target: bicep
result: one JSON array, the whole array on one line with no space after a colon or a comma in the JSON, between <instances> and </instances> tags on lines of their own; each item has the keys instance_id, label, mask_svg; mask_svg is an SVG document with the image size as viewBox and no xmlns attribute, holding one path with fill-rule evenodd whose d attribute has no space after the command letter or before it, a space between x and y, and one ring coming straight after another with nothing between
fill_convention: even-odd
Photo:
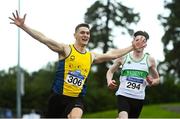
<instances>
[{"instance_id":1,"label":"bicep","mask_svg":"<svg viewBox=\"0 0 180 119\"><path fill-rule=\"evenodd\" d=\"M111 54L112 53L105 53L103 54L95 54L94 62L92 63L101 63L106 61L110 61L116 58L116 56Z\"/></svg>"},{"instance_id":2,"label":"bicep","mask_svg":"<svg viewBox=\"0 0 180 119\"><path fill-rule=\"evenodd\" d=\"M45 44L52 50L55 52L56 52L60 53L61 51L61 53L65 51L64 50L66 46L65 44L56 42L56 41L49 39L47 39Z\"/></svg>"},{"instance_id":3,"label":"bicep","mask_svg":"<svg viewBox=\"0 0 180 119\"><path fill-rule=\"evenodd\" d=\"M92 53L91 52L92 56L93 61L92 59L93 63L97 64L95 63L101 63L103 59L103 55L102 54Z\"/></svg>"}]
</instances>

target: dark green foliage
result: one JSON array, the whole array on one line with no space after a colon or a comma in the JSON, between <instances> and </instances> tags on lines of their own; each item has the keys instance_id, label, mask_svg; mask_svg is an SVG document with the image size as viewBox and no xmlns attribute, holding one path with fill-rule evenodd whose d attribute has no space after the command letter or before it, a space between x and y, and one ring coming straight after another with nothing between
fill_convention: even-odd
<instances>
[{"instance_id":1,"label":"dark green foliage","mask_svg":"<svg viewBox=\"0 0 180 119\"><path fill-rule=\"evenodd\" d=\"M174 102L178 102L180 98L180 92L179 94L180 87L180 83L174 83L175 79L174 75L167 74L166 76L165 74L163 81L165 81L157 86L147 87L146 94L146 104L160 103L165 102L165 103Z\"/></svg>"},{"instance_id":2,"label":"dark green foliage","mask_svg":"<svg viewBox=\"0 0 180 119\"><path fill-rule=\"evenodd\" d=\"M167 13L165 17L165 15L159 15L159 17L158 17L162 24L164 28L165 32L165 33L162 38L162 41L164 45L165 60L160 64L161 68L162 69L163 69L165 74L168 73L172 73L177 77L179 77L180 75L180 61L179 63L180 57L180 13L180 1L178 0L172 0L172 2L165 2L165 8L169 10L170 12L170 13L167 17Z\"/></svg>"},{"instance_id":3,"label":"dark green foliage","mask_svg":"<svg viewBox=\"0 0 180 119\"><path fill-rule=\"evenodd\" d=\"M101 48L103 52L105 52L110 48L114 48L112 32L114 27L119 27L122 29L122 33L126 32L124 31L128 31L128 33L132 35L133 31L134 30L129 27L130 24L138 22L140 18L138 13L133 13L133 9L127 7L121 4L121 3L117 1L105 0L107 1L98 0L92 5L88 8L86 13L85 14L85 22L90 24L92 25L91 32L91 38L89 46L90 49L97 48Z\"/></svg>"},{"instance_id":4,"label":"dark green foliage","mask_svg":"<svg viewBox=\"0 0 180 119\"><path fill-rule=\"evenodd\" d=\"M94 112L102 110L112 109L116 108L116 98L114 93L116 92L114 91L108 90L107 86L106 85L102 86L103 85L99 86L98 81L99 79L95 78L93 73L92 72L88 79L87 86L87 95L85 97L86 106L85 109L86 107L86 112ZM105 83L106 81L106 79L100 79L100 80L104 80Z\"/></svg>"},{"instance_id":5,"label":"dark green foliage","mask_svg":"<svg viewBox=\"0 0 180 119\"><path fill-rule=\"evenodd\" d=\"M50 64L48 64L45 69L40 69L40 70L31 74L30 74L24 70L22 70L24 74L25 84L24 83L25 91L25 95L22 96L22 113L28 113L32 110L30 109L42 110L38 113L44 113L45 110L46 112L47 105L47 101L49 96L52 83L55 73L55 66ZM16 71L16 67L12 67L14 68L10 68L8 72L2 71L0 71L0 85L1 83L0 90L0 107L3 108L9 108L15 110L16 106L16 82L17 76Z\"/></svg>"},{"instance_id":6,"label":"dark green foliage","mask_svg":"<svg viewBox=\"0 0 180 119\"><path fill-rule=\"evenodd\" d=\"M1 83L0 90L0 97L4 97L3 98L0 102L0 106L3 107L8 107L12 108L16 106L15 105L16 99L12 97L16 97L16 86L15 88L16 82L16 72L15 67L13 68L9 68L8 72L2 71L1 72L0 77L1 75L0 80L0 85Z\"/></svg>"},{"instance_id":7,"label":"dark green foliage","mask_svg":"<svg viewBox=\"0 0 180 119\"><path fill-rule=\"evenodd\" d=\"M131 36L133 34L133 30L129 27L131 23L132 24L138 22L140 18L138 13L133 13L133 9L127 7L122 4L118 1L112 0L98 0L92 5L88 8L86 13L85 14L85 22L91 25L91 39L89 45L88 44L89 49L93 49L95 48L100 50L104 53L105 53L112 48L118 47L113 44L113 32L115 27L120 27L118 28L123 29L119 32L123 34L128 32ZM108 64L112 62L106 62L96 65L97 71L93 72L91 72L91 75L88 79L88 90L86 98L87 106L87 111L89 112L101 110L105 110L116 107L116 100L115 91L112 91L108 90L106 80L106 73L108 69Z\"/></svg>"},{"instance_id":8,"label":"dark green foliage","mask_svg":"<svg viewBox=\"0 0 180 119\"><path fill-rule=\"evenodd\" d=\"M24 113L28 113L33 109L34 109L43 115L47 108L47 103L50 92L51 87L55 74L55 65L50 65L52 66L51 70L47 67L39 70L39 71L31 73L29 73L23 70L25 77L25 94L22 98L22 112ZM99 80L101 80L106 83L106 79L101 78L102 74L97 74L100 76L97 78L94 76L97 75L93 72L91 72L88 78L87 83L87 94L85 97L85 112L95 112L104 110L115 109L116 107L116 101L115 90L113 91L108 89L106 84L103 85L99 84ZM147 88L146 93L146 104L160 103L167 102L178 102L180 99L180 92L179 94L180 86L180 82L174 83L175 78L174 75L166 75L163 83L157 86L155 86ZM16 70L15 66L14 68L10 68L8 72L2 71L0 71L0 85L1 83L0 90L0 104L1 108L3 108L7 107L14 110L15 114L16 106ZM118 81L119 73L115 73L114 79Z\"/></svg>"}]
</instances>

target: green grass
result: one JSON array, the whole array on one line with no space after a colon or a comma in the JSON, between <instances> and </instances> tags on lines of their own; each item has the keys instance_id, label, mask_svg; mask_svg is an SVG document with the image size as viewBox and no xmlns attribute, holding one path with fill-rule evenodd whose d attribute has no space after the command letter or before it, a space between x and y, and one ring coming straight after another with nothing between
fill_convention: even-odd
<instances>
[{"instance_id":1,"label":"green grass","mask_svg":"<svg viewBox=\"0 0 180 119\"><path fill-rule=\"evenodd\" d=\"M148 105L144 106L141 113L140 118L180 118L180 103L174 103L172 104L164 104L152 105ZM109 111L98 112L90 114L84 114L83 118L116 118L117 116L117 110L107 110ZM170 108L175 106L175 108L178 108L179 112L172 111L166 108L168 107Z\"/></svg>"}]
</instances>

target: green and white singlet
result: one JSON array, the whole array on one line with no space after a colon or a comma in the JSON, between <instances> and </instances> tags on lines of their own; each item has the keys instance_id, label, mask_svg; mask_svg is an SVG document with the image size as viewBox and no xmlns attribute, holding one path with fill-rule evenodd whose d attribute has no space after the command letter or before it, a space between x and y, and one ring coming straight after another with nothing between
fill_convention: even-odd
<instances>
[{"instance_id":1,"label":"green and white singlet","mask_svg":"<svg viewBox=\"0 0 180 119\"><path fill-rule=\"evenodd\" d=\"M148 58L149 54L145 53L143 58L139 61L134 61L132 57L130 55L130 53L126 55L126 58L122 67L121 74L120 79L119 77L120 83L120 84L118 89L116 93L116 95L120 95L131 98L136 99L144 99L145 97L145 89L148 84L146 80L147 76L148 76L149 72Z\"/></svg>"}]
</instances>

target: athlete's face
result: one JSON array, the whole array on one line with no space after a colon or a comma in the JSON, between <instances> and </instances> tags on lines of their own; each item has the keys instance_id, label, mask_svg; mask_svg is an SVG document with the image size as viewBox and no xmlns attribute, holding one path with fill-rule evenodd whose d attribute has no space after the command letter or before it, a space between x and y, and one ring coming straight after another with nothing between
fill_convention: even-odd
<instances>
[{"instance_id":1,"label":"athlete's face","mask_svg":"<svg viewBox=\"0 0 180 119\"><path fill-rule=\"evenodd\" d=\"M135 37L134 36L134 40L141 39L147 42L146 38L142 35L139 35ZM145 47L141 48L136 50L136 51L141 52L143 51Z\"/></svg>"},{"instance_id":2,"label":"athlete's face","mask_svg":"<svg viewBox=\"0 0 180 119\"><path fill-rule=\"evenodd\" d=\"M89 41L90 37L90 30L86 27L80 27L76 32L74 35L76 40L76 42L77 42L82 45L87 45Z\"/></svg>"}]
</instances>

